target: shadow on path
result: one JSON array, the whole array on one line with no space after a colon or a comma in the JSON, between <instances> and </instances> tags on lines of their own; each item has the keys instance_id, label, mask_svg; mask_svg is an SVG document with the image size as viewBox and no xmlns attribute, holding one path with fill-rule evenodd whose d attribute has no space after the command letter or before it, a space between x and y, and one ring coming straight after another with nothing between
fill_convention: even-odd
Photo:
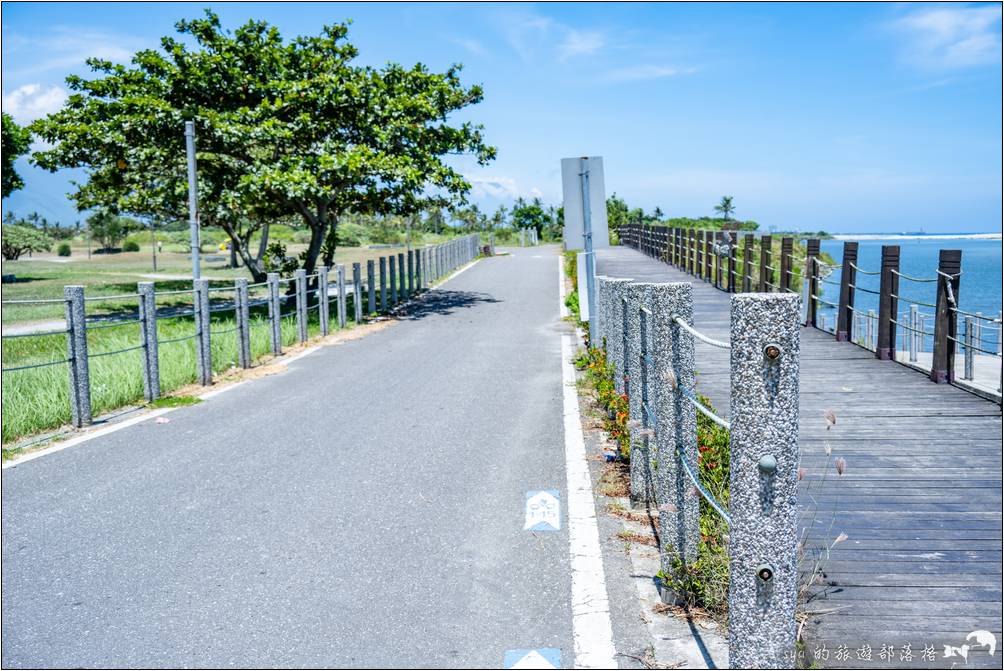
<instances>
[{"instance_id":1,"label":"shadow on path","mask_svg":"<svg viewBox=\"0 0 1004 671\"><path fill-rule=\"evenodd\" d=\"M404 306L399 318L414 320L419 319L432 315L449 315L460 309L472 308L482 304L500 303L505 302L487 293L479 292L461 291L440 289L423 294L420 299Z\"/></svg>"}]
</instances>

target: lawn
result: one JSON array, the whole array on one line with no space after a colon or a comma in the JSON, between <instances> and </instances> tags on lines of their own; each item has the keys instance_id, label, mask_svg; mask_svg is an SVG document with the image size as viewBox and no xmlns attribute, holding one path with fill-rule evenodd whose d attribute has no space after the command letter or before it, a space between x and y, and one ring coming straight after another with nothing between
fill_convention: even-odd
<instances>
[{"instance_id":1,"label":"lawn","mask_svg":"<svg viewBox=\"0 0 1004 671\"><path fill-rule=\"evenodd\" d=\"M3 274L16 274L17 282L2 285L3 300L44 299L62 298L64 285L83 285L87 296L114 295L136 293L136 283L153 281L158 291L176 290L190 288L191 260L187 253L166 251L157 255L157 271L153 272L150 246L141 247L141 251L115 254L93 254L88 259L86 245L76 243L70 257L59 257L54 254L37 255L17 261L3 262ZM64 317L63 304L3 305L2 322L4 327L20 323L60 320ZM211 286L232 286L234 278L251 276L244 268L229 269L229 253L203 253L202 276L210 281ZM362 263L365 276L365 261L404 251L404 247L383 248L345 247L336 252L336 263L346 265L346 277L351 279L351 263ZM135 300L113 300L88 304L88 314L100 315L135 309ZM289 245L289 255L297 255L303 245Z\"/></svg>"},{"instance_id":2,"label":"lawn","mask_svg":"<svg viewBox=\"0 0 1004 671\"><path fill-rule=\"evenodd\" d=\"M17 274L18 282L3 285L3 300L61 299L64 284L85 285L87 301L89 365L93 416L143 401L142 349L114 353L142 344L138 323L115 324L116 319L131 322L137 318L137 298L120 295L137 293L136 281L154 281L158 291L177 291L157 298L158 320L159 362L162 393L168 393L196 381L195 323L192 316L170 316L191 310L190 280L191 262L187 253L173 252L158 253L157 272L153 271L149 246L139 252L87 256L86 247L74 249L69 259L47 255L4 264L4 274ZM71 420L67 363L5 372L2 383L2 440L5 444L67 424ZM238 348L235 317L231 309L233 294L227 291L213 291L211 299L211 343L214 374L237 366ZM1 352L4 368L63 361L67 355L66 335L58 334L3 339ZM4 330L15 325L33 324L44 331L62 331L63 303L34 305L3 305ZM232 287L234 278L250 276L243 268L229 269L228 257L215 253L203 255L202 273L212 287ZM255 360L271 354L269 318L265 304L250 309L251 354ZM335 262L347 266L346 280L351 282L351 265L369 260L402 252L404 247L344 248L338 251ZM282 343L287 347L297 340L294 306L283 304ZM316 296L309 297L308 333L312 337L320 334L320 316ZM337 301L329 297L329 324L332 331L337 330ZM266 298L267 287L251 287L250 301ZM347 328L355 327L352 297L348 297Z\"/></svg>"}]
</instances>

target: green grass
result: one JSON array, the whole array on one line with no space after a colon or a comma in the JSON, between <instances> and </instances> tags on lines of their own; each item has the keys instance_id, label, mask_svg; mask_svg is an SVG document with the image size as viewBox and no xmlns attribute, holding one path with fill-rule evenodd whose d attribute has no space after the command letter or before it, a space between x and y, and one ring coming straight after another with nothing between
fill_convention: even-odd
<instances>
[{"instance_id":1,"label":"green grass","mask_svg":"<svg viewBox=\"0 0 1004 671\"><path fill-rule=\"evenodd\" d=\"M191 289L191 260L187 253L165 251L158 255L158 271L153 272L150 245L141 246L141 252L94 255L88 260L85 246L82 251L75 242L73 254L67 261L51 253L4 263L4 274L16 274L18 282L3 285L3 300L48 299L62 299L65 285L83 285L87 297L137 293L137 282L154 282L157 291ZM36 305L4 305L0 318L4 327L20 323L64 319L63 303ZM232 269L228 267L229 254L210 251L203 254L202 276L210 281L210 287L233 287L233 279L251 276L243 267ZM351 279L352 263L361 263L364 280L367 260L402 252L403 247L380 248L344 247L337 250L335 264L345 264L347 278ZM137 299L127 298L88 303L88 315L110 314L136 309ZM304 246L290 243L287 248L290 255L298 254ZM225 259L206 262L206 257Z\"/></svg>"},{"instance_id":2,"label":"green grass","mask_svg":"<svg viewBox=\"0 0 1004 671\"><path fill-rule=\"evenodd\" d=\"M179 395L177 396L169 396L159 398L149 403L149 407L157 409L164 408L184 407L200 403L201 399L191 396Z\"/></svg>"},{"instance_id":3,"label":"green grass","mask_svg":"<svg viewBox=\"0 0 1004 671\"><path fill-rule=\"evenodd\" d=\"M67 424L71 419L67 363L53 366L3 373L2 416L2 440L4 444ZM138 323L88 330L88 346L92 412L94 416L143 401L142 367L142 349L103 357L94 355L139 345L141 341ZM158 349L162 395L196 382L196 342L193 338L177 342L161 344ZM66 336L58 335L4 340L1 350L5 368L66 358ZM229 311L211 312L212 371L219 373L238 365L238 350L233 313ZM270 327L265 306L252 308L250 319L250 341L252 358L256 360L271 354ZM158 319L158 341L195 334L194 318L185 316ZM287 348L298 341L295 315L282 318L282 343ZM318 309L311 308L308 319L308 334L312 337L320 334ZM329 325L332 332L338 330L335 301L329 304ZM351 297L348 301L348 329L354 326ZM164 302L157 307L178 304Z\"/></svg>"}]
</instances>

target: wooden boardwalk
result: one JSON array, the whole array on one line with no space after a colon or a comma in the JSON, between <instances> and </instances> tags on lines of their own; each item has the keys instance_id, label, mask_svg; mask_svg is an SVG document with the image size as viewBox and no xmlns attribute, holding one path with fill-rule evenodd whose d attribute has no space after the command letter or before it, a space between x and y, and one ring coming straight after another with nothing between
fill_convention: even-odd
<instances>
[{"instance_id":1,"label":"wooden boardwalk","mask_svg":"<svg viewBox=\"0 0 1004 671\"><path fill-rule=\"evenodd\" d=\"M952 386L932 384L922 373L895 362L877 360L871 352L811 327L801 332L800 429L801 465L806 470L799 495L809 551L831 546L840 533L847 536L822 560L826 584L816 587L807 609L832 613L810 617L803 635L807 645L805 665L811 664L816 651L819 667L1001 668L1004 651L997 649L992 657L971 639L967 657L947 656L945 646L963 647L970 632L987 629L1002 644L1002 419L999 405ZM597 252L597 274L652 282L686 281L694 283L694 319L696 328L715 339L729 340L729 294L630 248L616 247ZM721 414L728 415L730 381L727 353L697 342L698 390L710 397ZM847 462L844 475L838 475L834 464L839 457ZM823 414L829 410L836 414L836 424L830 428Z\"/></svg>"}]
</instances>

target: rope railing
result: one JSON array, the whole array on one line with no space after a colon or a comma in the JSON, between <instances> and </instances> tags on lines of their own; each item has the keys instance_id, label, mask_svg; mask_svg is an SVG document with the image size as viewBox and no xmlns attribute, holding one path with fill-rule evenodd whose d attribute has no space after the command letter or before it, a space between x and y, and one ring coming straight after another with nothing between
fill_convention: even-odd
<instances>
[{"instance_id":1,"label":"rope railing","mask_svg":"<svg viewBox=\"0 0 1004 671\"><path fill-rule=\"evenodd\" d=\"M718 425L727 430L731 428L730 423L717 415L703 404L692 391L687 389L681 385L678 388L682 395L702 414Z\"/></svg>"},{"instance_id":2,"label":"rope railing","mask_svg":"<svg viewBox=\"0 0 1004 671\"><path fill-rule=\"evenodd\" d=\"M766 608L792 608L768 615L732 600L729 619L738 635L730 638L730 660L737 660L737 668L777 668L781 661L742 656L744 651L763 651L753 640L743 640L743 632L752 630L752 621L770 620L784 637L794 616L796 575L774 570L777 561L796 562L797 539L766 532L774 523L797 524L798 404L794 392L798 375L799 299L791 294L740 293L732 298L730 332L738 334L731 343L715 339L690 324L695 293L685 283L650 283L601 277L598 282L596 340L605 353L615 393L627 399L627 435L630 445L630 489L632 501L658 510L660 534L673 540L659 547L661 569L671 571L676 561L700 550L702 528L709 515L721 518L735 542L728 546L730 566L730 595L750 594L767 580L777 596ZM732 401L725 419L698 391L696 356L709 353L700 343L726 349ZM715 442L728 440L728 454L707 442L708 431ZM719 489L718 460L730 484ZM768 445L761 441L765 424L773 436Z\"/></svg>"},{"instance_id":3,"label":"rope railing","mask_svg":"<svg viewBox=\"0 0 1004 671\"><path fill-rule=\"evenodd\" d=\"M711 338L701 333L691 326L683 319L679 315L673 314L672 319L674 322L700 341L712 346L723 349L731 349L731 344Z\"/></svg>"},{"instance_id":4,"label":"rope railing","mask_svg":"<svg viewBox=\"0 0 1004 671\"><path fill-rule=\"evenodd\" d=\"M700 482L687 460L681 458L680 462L689 480L696 490L711 507L716 512L721 516L730 527L732 526L732 520L730 514Z\"/></svg>"},{"instance_id":5,"label":"rope railing","mask_svg":"<svg viewBox=\"0 0 1004 671\"><path fill-rule=\"evenodd\" d=\"M929 283L936 282L939 280L936 278L921 278L913 277L909 275L903 273L897 270L890 271L895 275L901 278L911 281L921 283Z\"/></svg>"},{"instance_id":6,"label":"rope railing","mask_svg":"<svg viewBox=\"0 0 1004 671\"><path fill-rule=\"evenodd\" d=\"M852 262L848 265L857 272L865 275L876 276L880 275L882 271L867 271L858 267L857 265Z\"/></svg>"}]
</instances>

